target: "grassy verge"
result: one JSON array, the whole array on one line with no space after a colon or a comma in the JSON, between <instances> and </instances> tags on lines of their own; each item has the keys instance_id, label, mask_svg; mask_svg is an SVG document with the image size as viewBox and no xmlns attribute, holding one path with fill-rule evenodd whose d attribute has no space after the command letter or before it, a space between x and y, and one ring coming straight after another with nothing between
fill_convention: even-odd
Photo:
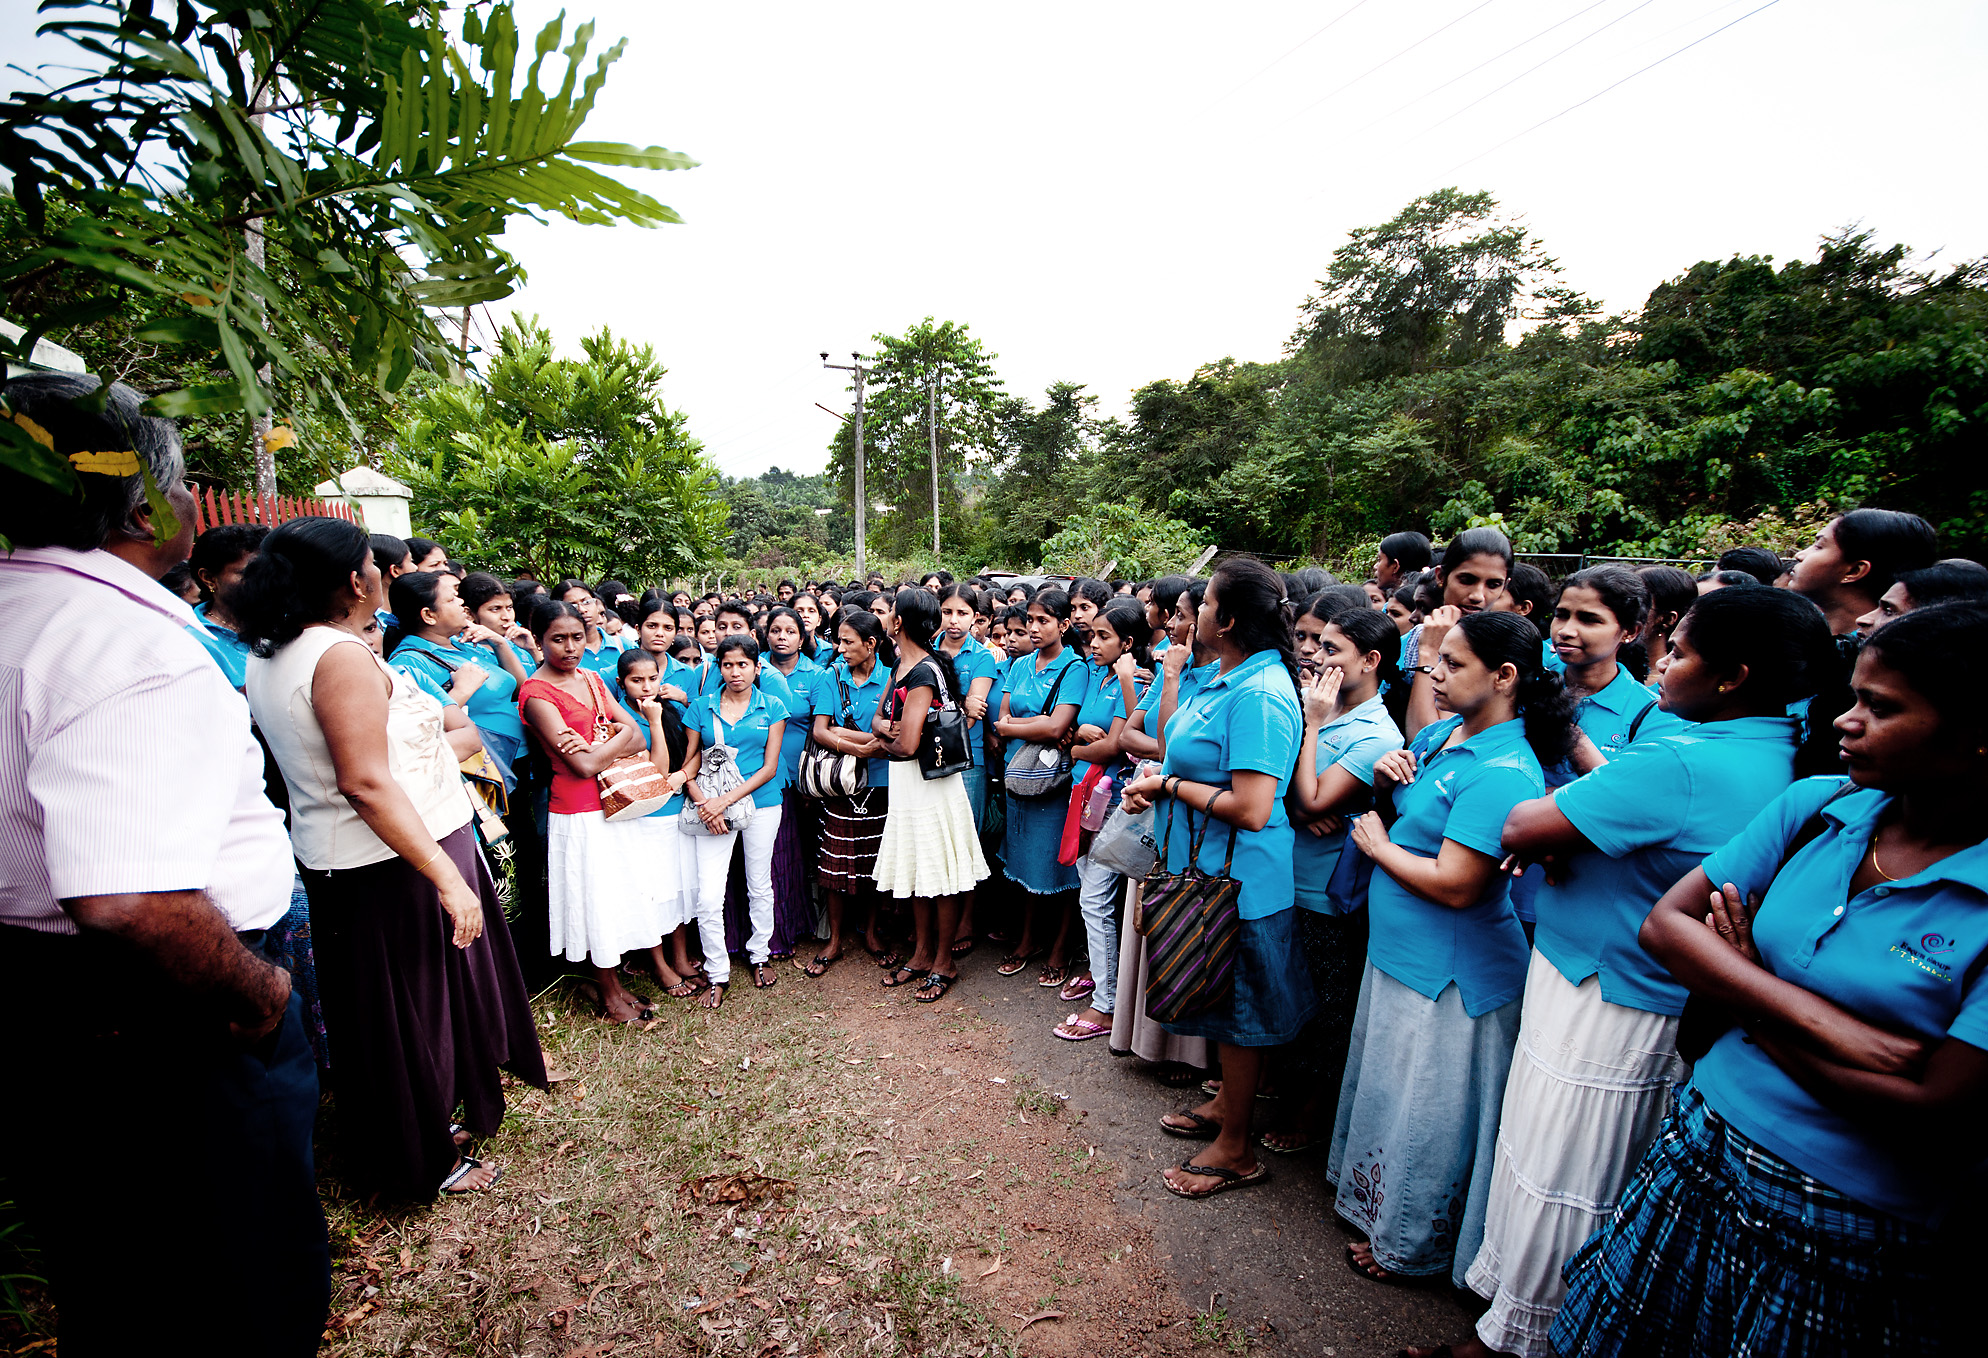
<instances>
[{"instance_id":1,"label":"grassy verge","mask_svg":"<svg viewBox=\"0 0 1988 1358\"><path fill-rule=\"evenodd\" d=\"M354 1357L406 1353L604 1355L617 1352L978 1355L1009 1352L1007 1333L966 1297L955 1262L943 1252L959 1224L933 1203L969 1201L989 1170L963 1142L948 1156L899 1157L898 1131L922 1111L893 1096L887 1063L862 1057L819 1005L820 995L790 981L767 993L738 988L717 1015L667 1001L648 1030L608 1027L556 990L537 1003L548 1062L575 1074L548 1094L517 1087L504 1129L481 1152L506 1170L498 1191L407 1212L380 1212L342 1193L331 1154L325 1191L334 1240L335 1297L329 1354Z\"/></svg>"}]
</instances>

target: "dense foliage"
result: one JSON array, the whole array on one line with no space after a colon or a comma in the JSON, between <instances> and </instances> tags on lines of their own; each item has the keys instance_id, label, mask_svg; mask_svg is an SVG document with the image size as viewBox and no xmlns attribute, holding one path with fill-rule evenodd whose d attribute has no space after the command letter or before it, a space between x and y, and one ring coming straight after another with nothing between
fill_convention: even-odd
<instances>
[{"instance_id":1,"label":"dense foliage","mask_svg":"<svg viewBox=\"0 0 1988 1358\"><path fill-rule=\"evenodd\" d=\"M596 578L613 570L644 581L682 576L717 554L727 514L712 471L681 414L663 406L660 389L665 370L648 346L633 347L605 330L582 341L578 360L555 357L552 335L534 319L506 325L480 384L424 379L398 408L397 450L385 467L414 490L413 520L462 559L503 569L529 568L542 580L568 575Z\"/></svg>"},{"instance_id":2,"label":"dense foliage","mask_svg":"<svg viewBox=\"0 0 1988 1358\"><path fill-rule=\"evenodd\" d=\"M561 19L536 34L527 66L520 70L521 37L508 3L465 9L452 32L436 0L261 0L253 9L211 0L44 0L45 30L73 44L76 60L0 102L0 163L10 172L16 209L0 215L0 262L8 315L25 326L21 355L43 334L143 380L157 412L183 417L242 412L265 428L271 414L345 423L350 447L369 452L385 420L371 393L390 396L418 372L450 372L455 355L427 308L458 308L510 295L523 272L496 240L514 216L652 225L677 220L675 212L591 166L675 169L695 163L679 153L579 137L621 42L586 67L593 25L581 24L563 51ZM20 471L65 484L70 470L9 425L0 430L0 460Z\"/></svg>"}]
</instances>

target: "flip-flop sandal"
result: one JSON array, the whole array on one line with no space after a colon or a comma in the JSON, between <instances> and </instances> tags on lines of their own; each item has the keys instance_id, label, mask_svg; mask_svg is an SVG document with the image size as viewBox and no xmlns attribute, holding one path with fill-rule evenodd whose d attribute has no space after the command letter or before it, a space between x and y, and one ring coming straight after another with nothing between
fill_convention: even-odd
<instances>
[{"instance_id":1,"label":"flip-flop sandal","mask_svg":"<svg viewBox=\"0 0 1988 1358\"><path fill-rule=\"evenodd\" d=\"M927 970L911 968L907 966L900 966L880 983L885 988L898 988L930 975Z\"/></svg>"},{"instance_id":2,"label":"flip-flop sandal","mask_svg":"<svg viewBox=\"0 0 1988 1358\"><path fill-rule=\"evenodd\" d=\"M955 942L950 949L951 955L956 958L962 958L972 953L976 946L976 940L968 939L963 941Z\"/></svg>"},{"instance_id":3,"label":"flip-flop sandal","mask_svg":"<svg viewBox=\"0 0 1988 1358\"><path fill-rule=\"evenodd\" d=\"M664 993L673 998L684 999L693 998L710 988L710 982L700 973L695 973L683 978L677 985L667 988Z\"/></svg>"},{"instance_id":4,"label":"flip-flop sandal","mask_svg":"<svg viewBox=\"0 0 1988 1358\"><path fill-rule=\"evenodd\" d=\"M752 965L753 981L754 987L760 989L771 988L777 984L777 974L770 963L761 963Z\"/></svg>"},{"instance_id":5,"label":"flip-flop sandal","mask_svg":"<svg viewBox=\"0 0 1988 1358\"><path fill-rule=\"evenodd\" d=\"M1066 1041L1079 1042L1109 1035L1112 1026L1080 1019L1078 1015L1074 1014L1053 1029L1053 1035Z\"/></svg>"},{"instance_id":6,"label":"flip-flop sandal","mask_svg":"<svg viewBox=\"0 0 1988 1358\"><path fill-rule=\"evenodd\" d=\"M830 958L820 954L816 954L811 961L805 963L797 962L797 966L803 973L811 978L821 978L840 957Z\"/></svg>"},{"instance_id":7,"label":"flip-flop sandal","mask_svg":"<svg viewBox=\"0 0 1988 1358\"><path fill-rule=\"evenodd\" d=\"M710 1010L715 1011L721 1008L731 983L729 981L712 983L706 987L706 992L715 993L716 1000L707 1004L700 998L700 1006Z\"/></svg>"},{"instance_id":8,"label":"flip-flop sandal","mask_svg":"<svg viewBox=\"0 0 1988 1358\"><path fill-rule=\"evenodd\" d=\"M1035 958L1042 955L1045 950L1038 949L1027 954L1011 953L1004 957L997 967L997 974L1006 977L1017 975Z\"/></svg>"},{"instance_id":9,"label":"flip-flop sandal","mask_svg":"<svg viewBox=\"0 0 1988 1358\"><path fill-rule=\"evenodd\" d=\"M1304 1153L1313 1149L1317 1143L1314 1137L1306 1133L1303 1139L1295 1144L1279 1144L1274 1138L1290 1134L1274 1132L1267 1132L1258 1136L1257 1141L1262 1149L1281 1155L1291 1155Z\"/></svg>"},{"instance_id":10,"label":"flip-flop sandal","mask_svg":"<svg viewBox=\"0 0 1988 1358\"><path fill-rule=\"evenodd\" d=\"M1063 1002L1073 1002L1090 994L1095 990L1095 979L1085 975L1070 982L1059 992L1059 999Z\"/></svg>"},{"instance_id":11,"label":"flip-flop sandal","mask_svg":"<svg viewBox=\"0 0 1988 1358\"><path fill-rule=\"evenodd\" d=\"M905 958L893 949L879 956L875 954L879 968L888 971L895 971L901 969Z\"/></svg>"},{"instance_id":12,"label":"flip-flop sandal","mask_svg":"<svg viewBox=\"0 0 1988 1358\"><path fill-rule=\"evenodd\" d=\"M1350 1243L1341 1255L1348 1268L1357 1275L1371 1282L1387 1285L1403 1285L1411 1281L1383 1270L1382 1274L1378 1276L1369 1271L1368 1266L1361 1265L1352 1253L1352 1248ZM1376 1261L1372 1267L1380 1267Z\"/></svg>"},{"instance_id":13,"label":"flip-flop sandal","mask_svg":"<svg viewBox=\"0 0 1988 1358\"><path fill-rule=\"evenodd\" d=\"M941 999L958 979L957 974L948 976L933 971L927 974L925 981L914 993L914 999L921 1003L933 1003Z\"/></svg>"},{"instance_id":14,"label":"flip-flop sandal","mask_svg":"<svg viewBox=\"0 0 1988 1358\"><path fill-rule=\"evenodd\" d=\"M1177 1187L1173 1182L1162 1175L1162 1185L1177 1197L1193 1199L1209 1197L1233 1189L1246 1187L1265 1181L1269 1176L1267 1167L1259 1162L1255 1169L1247 1174L1217 1166L1201 1166L1193 1164L1190 1157L1178 1166L1183 1172L1218 1180L1214 1187L1196 1192Z\"/></svg>"},{"instance_id":15,"label":"flip-flop sandal","mask_svg":"<svg viewBox=\"0 0 1988 1358\"><path fill-rule=\"evenodd\" d=\"M1067 978L1068 967L1049 966L1040 974L1037 983L1040 988L1053 988L1062 986Z\"/></svg>"},{"instance_id":16,"label":"flip-flop sandal","mask_svg":"<svg viewBox=\"0 0 1988 1358\"><path fill-rule=\"evenodd\" d=\"M1161 1129L1169 1135L1180 1139L1201 1140L1213 1140L1221 1134L1222 1128L1219 1121L1187 1110L1183 1110L1170 1116L1186 1118L1195 1125L1191 1128L1181 1128L1169 1123L1162 1117L1159 1122Z\"/></svg>"},{"instance_id":17,"label":"flip-flop sandal","mask_svg":"<svg viewBox=\"0 0 1988 1358\"><path fill-rule=\"evenodd\" d=\"M449 1133L459 1150L476 1139L462 1124L451 1122L449 1126Z\"/></svg>"},{"instance_id":18,"label":"flip-flop sandal","mask_svg":"<svg viewBox=\"0 0 1988 1358\"><path fill-rule=\"evenodd\" d=\"M481 1167L481 1162L474 1157L462 1156L460 1164L441 1182L440 1192L459 1194L474 1192L489 1192L503 1176L503 1170L499 1168L495 1169L490 1183L481 1189L460 1189L453 1186L459 1183L473 1170Z\"/></svg>"}]
</instances>

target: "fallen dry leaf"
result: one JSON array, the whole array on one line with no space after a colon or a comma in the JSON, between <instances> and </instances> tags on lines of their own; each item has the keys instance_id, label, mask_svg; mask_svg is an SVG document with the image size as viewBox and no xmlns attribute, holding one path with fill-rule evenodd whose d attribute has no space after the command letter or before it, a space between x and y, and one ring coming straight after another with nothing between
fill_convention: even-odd
<instances>
[{"instance_id":1,"label":"fallen dry leaf","mask_svg":"<svg viewBox=\"0 0 1988 1358\"><path fill-rule=\"evenodd\" d=\"M836 1276L825 1273L817 1274L814 1280L816 1285L827 1287L837 1286L841 1283L842 1279Z\"/></svg>"},{"instance_id":2,"label":"fallen dry leaf","mask_svg":"<svg viewBox=\"0 0 1988 1358\"><path fill-rule=\"evenodd\" d=\"M980 1273L979 1277L984 1279L990 1276L999 1270L1002 1266L1002 1259L997 1256L992 1265Z\"/></svg>"},{"instance_id":3,"label":"fallen dry leaf","mask_svg":"<svg viewBox=\"0 0 1988 1358\"><path fill-rule=\"evenodd\" d=\"M1033 1324L1042 1321L1063 1318L1063 1312L1053 1310L1040 1312L1025 1318L1017 1317L1022 1319L1022 1324L1018 1327L1017 1334L1025 1330Z\"/></svg>"}]
</instances>

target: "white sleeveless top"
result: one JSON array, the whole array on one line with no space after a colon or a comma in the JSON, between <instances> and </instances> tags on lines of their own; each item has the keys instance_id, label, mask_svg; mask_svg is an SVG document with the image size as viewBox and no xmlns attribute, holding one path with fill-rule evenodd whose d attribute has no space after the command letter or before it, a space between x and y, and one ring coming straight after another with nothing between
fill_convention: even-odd
<instances>
[{"instance_id":1,"label":"white sleeveless top","mask_svg":"<svg viewBox=\"0 0 1988 1358\"><path fill-rule=\"evenodd\" d=\"M394 857L394 852L368 827L337 785L337 774L312 702L312 687L318 662L332 646L348 643L362 647L393 685L386 714L390 774L409 798L429 833L438 840L466 826L473 814L454 754L446 742L441 705L407 676L385 665L359 637L338 627L312 625L270 659L250 656L245 689L252 712L282 771L291 802L291 840L296 857L307 869L330 870L364 866Z\"/></svg>"}]
</instances>

